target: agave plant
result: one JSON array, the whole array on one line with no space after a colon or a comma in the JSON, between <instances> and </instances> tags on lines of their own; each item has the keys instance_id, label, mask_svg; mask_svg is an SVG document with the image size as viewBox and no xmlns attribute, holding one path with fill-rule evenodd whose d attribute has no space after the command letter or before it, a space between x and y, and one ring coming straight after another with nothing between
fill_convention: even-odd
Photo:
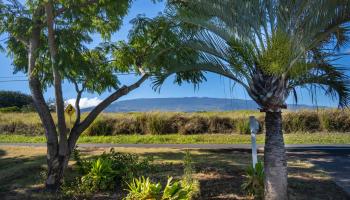
<instances>
[{"instance_id":1,"label":"agave plant","mask_svg":"<svg viewBox=\"0 0 350 200\"><path fill-rule=\"evenodd\" d=\"M127 190L129 193L125 200L156 200L160 198L161 192L162 187L160 183L152 183L149 178L148 178L140 177L142 178L135 179L129 184L128 185L129 189Z\"/></svg>"},{"instance_id":2,"label":"agave plant","mask_svg":"<svg viewBox=\"0 0 350 200\"><path fill-rule=\"evenodd\" d=\"M343 55L339 50L349 41L350 1L338 0L331 1L325 0L249 0L219 0L172 0L170 8L177 13L174 19L191 25L195 31L189 36L183 38L180 48L191 49L194 53L190 55L192 61L195 54L195 62L169 65L166 71L155 78L155 85L159 87L170 74L180 75L185 72L194 71L201 77L203 72L213 72L228 78L242 86L253 100L260 106L261 111L265 112L266 134L264 159L265 179L265 199L287 199L287 166L284 143L282 132L282 119L281 110L286 107L286 99L290 96L294 96L297 101L297 88L307 88L313 96L318 92L323 92L327 95L338 99L340 108L348 105L350 98L350 90L349 80L343 68L335 65L333 61Z\"/></svg>"}]
</instances>

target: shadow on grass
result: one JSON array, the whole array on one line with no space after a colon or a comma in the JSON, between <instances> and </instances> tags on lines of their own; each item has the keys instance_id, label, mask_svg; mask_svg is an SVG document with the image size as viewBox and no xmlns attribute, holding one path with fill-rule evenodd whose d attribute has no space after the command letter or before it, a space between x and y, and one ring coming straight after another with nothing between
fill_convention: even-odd
<instances>
[{"instance_id":1,"label":"shadow on grass","mask_svg":"<svg viewBox=\"0 0 350 200\"><path fill-rule=\"evenodd\" d=\"M6 155L6 151L5 151L1 149L0 150L0 158Z\"/></svg>"},{"instance_id":2,"label":"shadow on grass","mask_svg":"<svg viewBox=\"0 0 350 200\"><path fill-rule=\"evenodd\" d=\"M45 156L32 156L30 157L18 156L14 157L2 158L0 160L0 195L1 199L26 199L30 198L30 191L36 188L34 187L38 185L43 181L39 173L45 170L45 165L46 161ZM5 152L6 155L6 151L1 150L1 152Z\"/></svg>"}]
</instances>

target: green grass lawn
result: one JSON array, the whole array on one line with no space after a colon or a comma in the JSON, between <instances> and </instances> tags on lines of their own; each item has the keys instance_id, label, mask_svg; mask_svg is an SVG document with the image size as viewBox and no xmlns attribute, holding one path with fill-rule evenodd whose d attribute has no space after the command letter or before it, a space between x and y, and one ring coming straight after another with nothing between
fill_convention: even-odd
<instances>
[{"instance_id":1,"label":"green grass lawn","mask_svg":"<svg viewBox=\"0 0 350 200\"><path fill-rule=\"evenodd\" d=\"M230 134L210 134L188 135L170 134L168 135L129 135L107 136L81 136L78 142L81 143L101 143L124 144L250 144L250 135ZM319 133L301 133L285 134L284 136L286 144L350 144L350 133L327 133L321 132ZM45 136L34 136L12 135L0 134L0 143L45 143ZM262 134L257 136L257 144L264 144L264 135Z\"/></svg>"}]
</instances>

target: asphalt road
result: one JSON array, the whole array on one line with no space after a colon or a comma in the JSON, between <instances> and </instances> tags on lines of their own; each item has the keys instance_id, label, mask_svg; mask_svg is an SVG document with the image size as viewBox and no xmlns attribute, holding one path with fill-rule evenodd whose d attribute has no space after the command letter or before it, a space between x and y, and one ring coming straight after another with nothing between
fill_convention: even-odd
<instances>
[{"instance_id":1,"label":"asphalt road","mask_svg":"<svg viewBox=\"0 0 350 200\"><path fill-rule=\"evenodd\" d=\"M350 145L314 145L286 145L287 152L287 156L296 156L305 159L314 164L325 171L329 173L329 174L339 186L343 188L350 196ZM137 148L164 148L187 149L231 149L250 150L252 146L245 144L98 144L90 143L88 144L78 144L78 146L83 147L114 147ZM3 146L19 146L42 147L46 147L46 143L0 143L0 147ZM263 153L263 145L258 145L258 150Z\"/></svg>"},{"instance_id":2,"label":"asphalt road","mask_svg":"<svg viewBox=\"0 0 350 200\"><path fill-rule=\"evenodd\" d=\"M127 147L134 148L164 148L187 149L251 149L251 144L122 144L100 143L85 143L83 144L78 144L78 146L83 147L124 147L129 148ZM287 149L313 150L331 150L335 152L342 151L350 151L350 144L346 145L327 145L313 144L311 145L285 145ZM46 143L0 143L0 146L25 146L42 147L46 147ZM258 145L258 150L263 150L264 145Z\"/></svg>"}]
</instances>

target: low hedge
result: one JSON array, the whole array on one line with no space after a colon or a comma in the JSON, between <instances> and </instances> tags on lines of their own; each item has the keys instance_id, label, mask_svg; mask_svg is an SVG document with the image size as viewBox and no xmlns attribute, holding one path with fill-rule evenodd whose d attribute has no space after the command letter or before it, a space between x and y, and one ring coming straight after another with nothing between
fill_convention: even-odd
<instances>
[{"instance_id":1,"label":"low hedge","mask_svg":"<svg viewBox=\"0 0 350 200\"><path fill-rule=\"evenodd\" d=\"M187 134L216 133L231 133L250 134L249 126L248 113L236 114L240 112L206 113L181 113L159 112L149 112L147 113L104 114L103 114L96 119L93 123L83 134L92 136L105 135L136 134L170 134L177 133L187 135ZM350 132L350 114L349 110L322 110L318 111L302 111L292 112L290 111L283 113L283 127L284 133L301 132L316 132L320 131L331 132ZM24 117L16 113L13 113L5 117L0 115L0 133L9 134L38 135L44 134L44 130L38 118L31 122L25 121ZM264 116L260 114L254 113L261 125L260 133L264 132ZM16 117L8 119L11 115Z\"/></svg>"}]
</instances>

